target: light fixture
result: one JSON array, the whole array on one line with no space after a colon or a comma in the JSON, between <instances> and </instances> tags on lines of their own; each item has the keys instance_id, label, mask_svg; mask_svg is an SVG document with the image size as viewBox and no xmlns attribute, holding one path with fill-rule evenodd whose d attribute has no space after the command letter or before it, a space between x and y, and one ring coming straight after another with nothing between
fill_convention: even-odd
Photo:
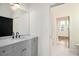
<instances>
[{"instance_id":1,"label":"light fixture","mask_svg":"<svg viewBox=\"0 0 79 59\"><path fill-rule=\"evenodd\" d=\"M21 9L21 7L19 3L10 3L12 11L13 10Z\"/></svg>"},{"instance_id":2,"label":"light fixture","mask_svg":"<svg viewBox=\"0 0 79 59\"><path fill-rule=\"evenodd\" d=\"M24 13L28 11L26 10L23 4L17 3L10 3L11 8L13 11L20 10L24 12Z\"/></svg>"}]
</instances>

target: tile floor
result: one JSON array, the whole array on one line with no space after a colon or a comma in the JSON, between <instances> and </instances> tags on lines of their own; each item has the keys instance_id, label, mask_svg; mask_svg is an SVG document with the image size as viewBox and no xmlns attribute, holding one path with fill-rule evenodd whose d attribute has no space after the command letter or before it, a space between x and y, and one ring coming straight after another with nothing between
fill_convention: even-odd
<instances>
[{"instance_id":1,"label":"tile floor","mask_svg":"<svg viewBox=\"0 0 79 59\"><path fill-rule=\"evenodd\" d=\"M66 47L67 46L65 46L63 41L59 42L58 42L53 45L52 46L52 56L77 56L77 54L72 52L71 53L71 49Z\"/></svg>"}]
</instances>

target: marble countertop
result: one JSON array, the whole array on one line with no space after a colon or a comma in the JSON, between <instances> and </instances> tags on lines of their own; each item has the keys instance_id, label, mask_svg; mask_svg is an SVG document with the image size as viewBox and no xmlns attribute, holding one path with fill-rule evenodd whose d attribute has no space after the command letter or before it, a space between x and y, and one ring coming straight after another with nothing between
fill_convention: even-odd
<instances>
[{"instance_id":1,"label":"marble countertop","mask_svg":"<svg viewBox=\"0 0 79 59\"><path fill-rule=\"evenodd\" d=\"M18 38L12 39L13 38L4 39L0 40L0 47L2 47L13 44L26 40L29 40L38 36L34 35L29 35L27 36L23 36L22 38Z\"/></svg>"}]
</instances>

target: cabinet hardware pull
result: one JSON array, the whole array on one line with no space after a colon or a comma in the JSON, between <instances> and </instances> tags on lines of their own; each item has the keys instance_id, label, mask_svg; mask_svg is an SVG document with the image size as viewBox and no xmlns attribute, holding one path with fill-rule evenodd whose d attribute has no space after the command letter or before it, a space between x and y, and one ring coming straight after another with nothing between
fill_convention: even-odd
<instances>
[{"instance_id":1,"label":"cabinet hardware pull","mask_svg":"<svg viewBox=\"0 0 79 59\"><path fill-rule=\"evenodd\" d=\"M3 50L2 52L5 53L7 51Z\"/></svg>"},{"instance_id":2,"label":"cabinet hardware pull","mask_svg":"<svg viewBox=\"0 0 79 59\"><path fill-rule=\"evenodd\" d=\"M26 48L25 48L21 51L26 51L28 49Z\"/></svg>"}]
</instances>

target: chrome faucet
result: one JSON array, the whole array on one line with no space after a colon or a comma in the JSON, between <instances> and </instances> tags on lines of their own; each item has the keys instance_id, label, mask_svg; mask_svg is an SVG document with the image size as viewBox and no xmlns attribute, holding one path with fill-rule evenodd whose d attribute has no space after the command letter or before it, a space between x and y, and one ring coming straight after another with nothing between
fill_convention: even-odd
<instances>
[{"instance_id":1,"label":"chrome faucet","mask_svg":"<svg viewBox=\"0 0 79 59\"><path fill-rule=\"evenodd\" d=\"M19 32L16 32L16 38L19 38Z\"/></svg>"}]
</instances>

